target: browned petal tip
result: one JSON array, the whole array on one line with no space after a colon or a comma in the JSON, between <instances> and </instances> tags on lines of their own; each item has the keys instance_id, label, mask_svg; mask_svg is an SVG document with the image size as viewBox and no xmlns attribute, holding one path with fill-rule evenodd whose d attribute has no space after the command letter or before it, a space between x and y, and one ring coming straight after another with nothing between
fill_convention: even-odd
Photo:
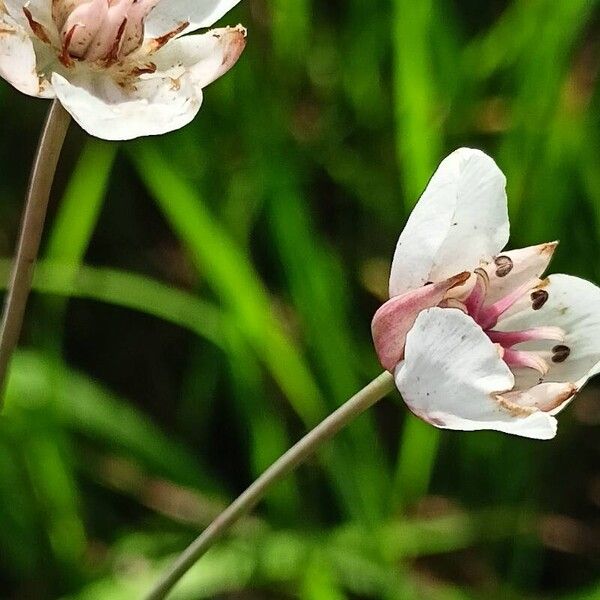
<instances>
[{"instance_id":1,"label":"browned petal tip","mask_svg":"<svg viewBox=\"0 0 600 600\"><path fill-rule=\"evenodd\" d=\"M552 254L555 250L559 244L559 240L556 240L542 245L541 250L540 249L541 254Z\"/></svg>"},{"instance_id":2,"label":"browned petal tip","mask_svg":"<svg viewBox=\"0 0 600 600\"><path fill-rule=\"evenodd\" d=\"M577 386L573 383L569 383L565 384L565 389L555 395L554 398L545 405L542 410L546 412L550 412L560 407L564 403L577 394L578 390Z\"/></svg>"},{"instance_id":3,"label":"browned petal tip","mask_svg":"<svg viewBox=\"0 0 600 600\"><path fill-rule=\"evenodd\" d=\"M545 279L540 279L538 284L535 287L536 290L541 290L546 287L550 284L550 281L548 277L543 278Z\"/></svg>"},{"instance_id":4,"label":"browned petal tip","mask_svg":"<svg viewBox=\"0 0 600 600\"><path fill-rule=\"evenodd\" d=\"M529 406L523 406L512 400L517 399L520 392L508 392L504 394L500 394L494 393L491 395L496 401L500 407L515 417L526 417L538 411L537 407Z\"/></svg>"},{"instance_id":5,"label":"browned petal tip","mask_svg":"<svg viewBox=\"0 0 600 600\"><path fill-rule=\"evenodd\" d=\"M454 276L448 279L447 282L449 285L448 289L451 289L455 287L459 286L463 284L470 278L471 274L469 271L465 271Z\"/></svg>"},{"instance_id":6,"label":"browned petal tip","mask_svg":"<svg viewBox=\"0 0 600 600\"><path fill-rule=\"evenodd\" d=\"M222 73L223 73L230 69L237 61L246 46L247 30L242 25L238 25L235 27L228 27L225 33L221 38L225 46L222 63Z\"/></svg>"},{"instance_id":7,"label":"browned petal tip","mask_svg":"<svg viewBox=\"0 0 600 600\"><path fill-rule=\"evenodd\" d=\"M238 24L232 29L242 34L244 38L247 38L247 30L242 24Z\"/></svg>"}]
</instances>

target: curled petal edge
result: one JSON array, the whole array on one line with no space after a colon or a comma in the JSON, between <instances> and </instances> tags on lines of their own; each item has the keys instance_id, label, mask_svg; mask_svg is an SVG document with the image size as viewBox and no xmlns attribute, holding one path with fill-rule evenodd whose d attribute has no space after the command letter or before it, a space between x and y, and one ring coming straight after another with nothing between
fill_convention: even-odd
<instances>
[{"instance_id":1,"label":"curled petal edge","mask_svg":"<svg viewBox=\"0 0 600 600\"><path fill-rule=\"evenodd\" d=\"M467 272L462 272L441 282L431 284L392 298L379 308L373 317L372 326L372 334L376 352L383 367L391 373L403 357L406 335L413 325L420 312L438 305L444 298L447 292L453 288L464 284L469 278L471 274Z\"/></svg>"}]
</instances>

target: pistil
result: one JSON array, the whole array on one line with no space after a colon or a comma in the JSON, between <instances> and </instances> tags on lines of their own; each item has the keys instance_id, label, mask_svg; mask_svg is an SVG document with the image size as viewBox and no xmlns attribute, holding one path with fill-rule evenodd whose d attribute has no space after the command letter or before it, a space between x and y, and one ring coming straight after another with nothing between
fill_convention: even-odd
<instances>
[{"instance_id":1,"label":"pistil","mask_svg":"<svg viewBox=\"0 0 600 600\"><path fill-rule=\"evenodd\" d=\"M564 361L569 356L570 348L562 344L555 345L551 351L541 351L516 350L512 348L521 343L533 341L546 341L565 342L565 333L561 328L550 326L543 326L516 331L498 331L494 329L501 317L520 300L529 294L529 309L538 310L544 305L548 298L548 291L539 288L540 282L538 278L531 279L492 304L484 306L490 285L489 273L478 267L474 272L476 280L472 289L462 302L453 300L478 323L493 343L497 345L500 355L510 368L532 368L545 376L549 372L551 362L558 363ZM510 272L508 261L501 261L495 265L502 270L502 277ZM451 298L446 300L439 306L452 307Z\"/></svg>"},{"instance_id":2,"label":"pistil","mask_svg":"<svg viewBox=\"0 0 600 600\"><path fill-rule=\"evenodd\" d=\"M484 303L487 294L489 283L489 278L486 272L482 268L477 268L474 272L476 279L475 285L464 303L469 314L477 321L482 307Z\"/></svg>"},{"instance_id":3,"label":"pistil","mask_svg":"<svg viewBox=\"0 0 600 600\"><path fill-rule=\"evenodd\" d=\"M503 359L509 367L516 368L530 368L538 371L543 375L547 374L549 370L549 365L538 352L517 350L504 348Z\"/></svg>"},{"instance_id":4,"label":"pistil","mask_svg":"<svg viewBox=\"0 0 600 600\"><path fill-rule=\"evenodd\" d=\"M526 294L539 285L540 281L537 277L528 281L491 305L482 309L478 315L476 320L484 330L489 330L496 326L500 317L505 313L519 300Z\"/></svg>"},{"instance_id":5,"label":"pistil","mask_svg":"<svg viewBox=\"0 0 600 600\"><path fill-rule=\"evenodd\" d=\"M60 33L59 60L67 67L72 67L76 60L99 64L104 67L109 67L125 59L139 50L144 54L148 54L162 46L188 26L186 21L157 40L156 44L142 48L144 40L144 24L148 15L160 0L83 0L75 1L55 0L53 4L53 19ZM31 16L28 10L24 8L32 30L44 42L50 44L50 40L41 27Z\"/></svg>"}]
</instances>

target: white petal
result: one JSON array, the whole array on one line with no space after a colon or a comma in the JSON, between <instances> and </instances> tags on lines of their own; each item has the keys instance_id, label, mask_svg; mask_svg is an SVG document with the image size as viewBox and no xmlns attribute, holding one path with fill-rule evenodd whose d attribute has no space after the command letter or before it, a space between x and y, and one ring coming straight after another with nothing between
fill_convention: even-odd
<instances>
[{"instance_id":1,"label":"white petal","mask_svg":"<svg viewBox=\"0 0 600 600\"><path fill-rule=\"evenodd\" d=\"M93 136L108 140L125 140L143 136L161 134L178 129L191 121L197 113L201 105L202 99L201 93L183 76L175 83L168 77L157 77L138 81L133 89L126 91L119 86L108 76L101 74L82 76L70 82L56 72L51 79L57 96L63 105L83 129Z\"/></svg>"},{"instance_id":2,"label":"white petal","mask_svg":"<svg viewBox=\"0 0 600 600\"><path fill-rule=\"evenodd\" d=\"M570 349L570 354L564 362L557 363L550 361L551 368L543 381L558 382L573 382L580 389L591 376L600 372L600 288L584 279L562 274L548 276L547 284L543 289L548 292L548 298L544 305L537 311L528 308L501 321L501 330L514 330L525 329L533 324L556 326L564 330L566 334L563 344ZM527 388L539 381L535 374L524 372L519 374L517 383L519 388ZM548 350L555 344L540 342L530 342L522 345L522 349L539 350Z\"/></svg>"},{"instance_id":3,"label":"white petal","mask_svg":"<svg viewBox=\"0 0 600 600\"><path fill-rule=\"evenodd\" d=\"M504 407L495 399L496 395L513 387L513 377L507 366L500 358L496 348L473 320L459 310L453 309L432 308L421 313L407 336L404 362L399 365L395 372L396 384L409 408L418 416L438 427L470 431L488 429L539 439L549 439L556 434L556 420L540 410L525 416L516 415Z\"/></svg>"},{"instance_id":4,"label":"white petal","mask_svg":"<svg viewBox=\"0 0 600 600\"><path fill-rule=\"evenodd\" d=\"M27 31L9 15L0 13L0 76L20 91L31 96L37 96L40 91L40 84L36 64L36 57L32 41Z\"/></svg>"},{"instance_id":5,"label":"white petal","mask_svg":"<svg viewBox=\"0 0 600 600\"><path fill-rule=\"evenodd\" d=\"M407 224L398 241L393 261L390 279L390 295L394 296L420 286L429 281L440 281L458 272L475 269L482 260L488 260L499 253L508 241L509 227L504 175L492 159L479 150L460 148L442 161L408 220Z\"/></svg>"},{"instance_id":6,"label":"white petal","mask_svg":"<svg viewBox=\"0 0 600 600\"><path fill-rule=\"evenodd\" d=\"M188 33L203 28L210 27L236 5L241 0L162 0L147 18L145 26L145 36L150 37L157 37L171 31L183 22L187 21L191 25L184 31Z\"/></svg>"},{"instance_id":7,"label":"white petal","mask_svg":"<svg viewBox=\"0 0 600 600\"><path fill-rule=\"evenodd\" d=\"M157 74L163 73L176 78L179 73L186 72L195 86L202 89L229 70L236 63L246 44L245 36L247 31L241 27L226 27L212 30L204 34L187 36L172 40L161 49L153 55L152 59L157 68Z\"/></svg>"},{"instance_id":8,"label":"white petal","mask_svg":"<svg viewBox=\"0 0 600 600\"><path fill-rule=\"evenodd\" d=\"M528 281L540 277L546 270L559 242L550 242L544 244L503 252L487 265L483 266L489 277L489 285L486 300L486 304L491 304L518 288Z\"/></svg>"}]
</instances>

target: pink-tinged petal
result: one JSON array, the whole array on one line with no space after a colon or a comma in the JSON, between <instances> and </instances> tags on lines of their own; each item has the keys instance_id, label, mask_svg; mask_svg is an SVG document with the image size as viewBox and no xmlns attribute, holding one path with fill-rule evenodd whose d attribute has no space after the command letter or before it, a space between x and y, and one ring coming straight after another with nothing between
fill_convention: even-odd
<instances>
[{"instance_id":1,"label":"pink-tinged petal","mask_svg":"<svg viewBox=\"0 0 600 600\"><path fill-rule=\"evenodd\" d=\"M465 282L469 277L470 273L461 273L442 282L424 286L420 288L395 297L386 302L375 314L372 323L372 334L376 351L382 366L389 371L393 371L403 357L406 335L413 325L419 313L424 310L438 305L450 289Z\"/></svg>"},{"instance_id":2,"label":"pink-tinged petal","mask_svg":"<svg viewBox=\"0 0 600 600\"><path fill-rule=\"evenodd\" d=\"M152 56L152 60L156 66L158 74L164 73L176 79L181 73L185 71L196 88L201 90L231 69L239 58L246 45L246 31L242 26L214 29L204 34L187 36L172 40Z\"/></svg>"},{"instance_id":3,"label":"pink-tinged petal","mask_svg":"<svg viewBox=\"0 0 600 600\"><path fill-rule=\"evenodd\" d=\"M65 15L62 14L63 10L60 15L56 15L57 22L62 24L61 29L61 40L63 45L68 44L66 49L71 56L80 58L84 56L106 18L108 13L108 5L106 0L91 0L79 3L71 12Z\"/></svg>"},{"instance_id":4,"label":"pink-tinged petal","mask_svg":"<svg viewBox=\"0 0 600 600\"><path fill-rule=\"evenodd\" d=\"M0 76L21 92L36 97L40 92L40 80L37 72L36 57L32 41L28 32L9 15L0 13Z\"/></svg>"},{"instance_id":5,"label":"pink-tinged petal","mask_svg":"<svg viewBox=\"0 0 600 600\"><path fill-rule=\"evenodd\" d=\"M126 25L128 12L135 0L112 0L102 22L90 44L86 54L86 60L92 61L103 60L110 62L116 62L118 53Z\"/></svg>"},{"instance_id":6,"label":"pink-tinged petal","mask_svg":"<svg viewBox=\"0 0 600 600\"><path fill-rule=\"evenodd\" d=\"M509 227L505 188L505 177L492 159L479 150L461 148L451 154L441 163L414 209L397 243L390 278L390 296L395 296L417 288L429 281L441 281L455 273L476 268L483 261L488 261L499 253L508 241Z\"/></svg>"},{"instance_id":7,"label":"pink-tinged petal","mask_svg":"<svg viewBox=\"0 0 600 600\"><path fill-rule=\"evenodd\" d=\"M146 37L159 37L174 29L182 22L188 22L188 26L184 32L189 33L204 28L210 27L230 10L240 2L240 0L161 0L157 7L151 12L146 22Z\"/></svg>"},{"instance_id":8,"label":"pink-tinged petal","mask_svg":"<svg viewBox=\"0 0 600 600\"><path fill-rule=\"evenodd\" d=\"M543 289L547 295L545 302L538 310L528 309L511 315L499 323L499 329L506 331L525 329L541 324L559 327L565 332L564 340L555 346L543 341L526 342L522 347L527 350L552 351L552 357L549 363L551 368L543 380L550 382L572 382L580 389L588 379L600 371L600 288L585 280L571 276L558 274L549 276ZM538 378L535 374L525 372L518 375L518 389L525 389L537 384Z\"/></svg>"},{"instance_id":9,"label":"pink-tinged petal","mask_svg":"<svg viewBox=\"0 0 600 600\"><path fill-rule=\"evenodd\" d=\"M62 30L71 12L76 10L76 0L52 0L48 3L51 7L51 14L53 22L55 23L59 31ZM87 4L87 0L83 0L80 4ZM107 2L103 3L107 6Z\"/></svg>"},{"instance_id":10,"label":"pink-tinged petal","mask_svg":"<svg viewBox=\"0 0 600 600\"><path fill-rule=\"evenodd\" d=\"M558 245L556 241L529 247L503 252L483 267L488 274L490 282L487 299L487 303L493 303L510 293L532 279L540 278L547 268Z\"/></svg>"},{"instance_id":11,"label":"pink-tinged petal","mask_svg":"<svg viewBox=\"0 0 600 600\"><path fill-rule=\"evenodd\" d=\"M139 0L129 8L127 16L127 22L123 36L121 51L122 56L126 56L141 46L144 38L145 21L151 12L161 0Z\"/></svg>"},{"instance_id":12,"label":"pink-tinged petal","mask_svg":"<svg viewBox=\"0 0 600 600\"><path fill-rule=\"evenodd\" d=\"M404 360L395 370L396 384L409 408L418 416L437 427L469 431L489 429L537 439L549 439L556 434L556 420L546 413L533 409L515 412L510 405L501 403L496 397L512 389L514 380L509 368L501 359L495 346L471 318L460 311L451 309L432 308L420 313L414 325L407 335Z\"/></svg>"}]
</instances>

